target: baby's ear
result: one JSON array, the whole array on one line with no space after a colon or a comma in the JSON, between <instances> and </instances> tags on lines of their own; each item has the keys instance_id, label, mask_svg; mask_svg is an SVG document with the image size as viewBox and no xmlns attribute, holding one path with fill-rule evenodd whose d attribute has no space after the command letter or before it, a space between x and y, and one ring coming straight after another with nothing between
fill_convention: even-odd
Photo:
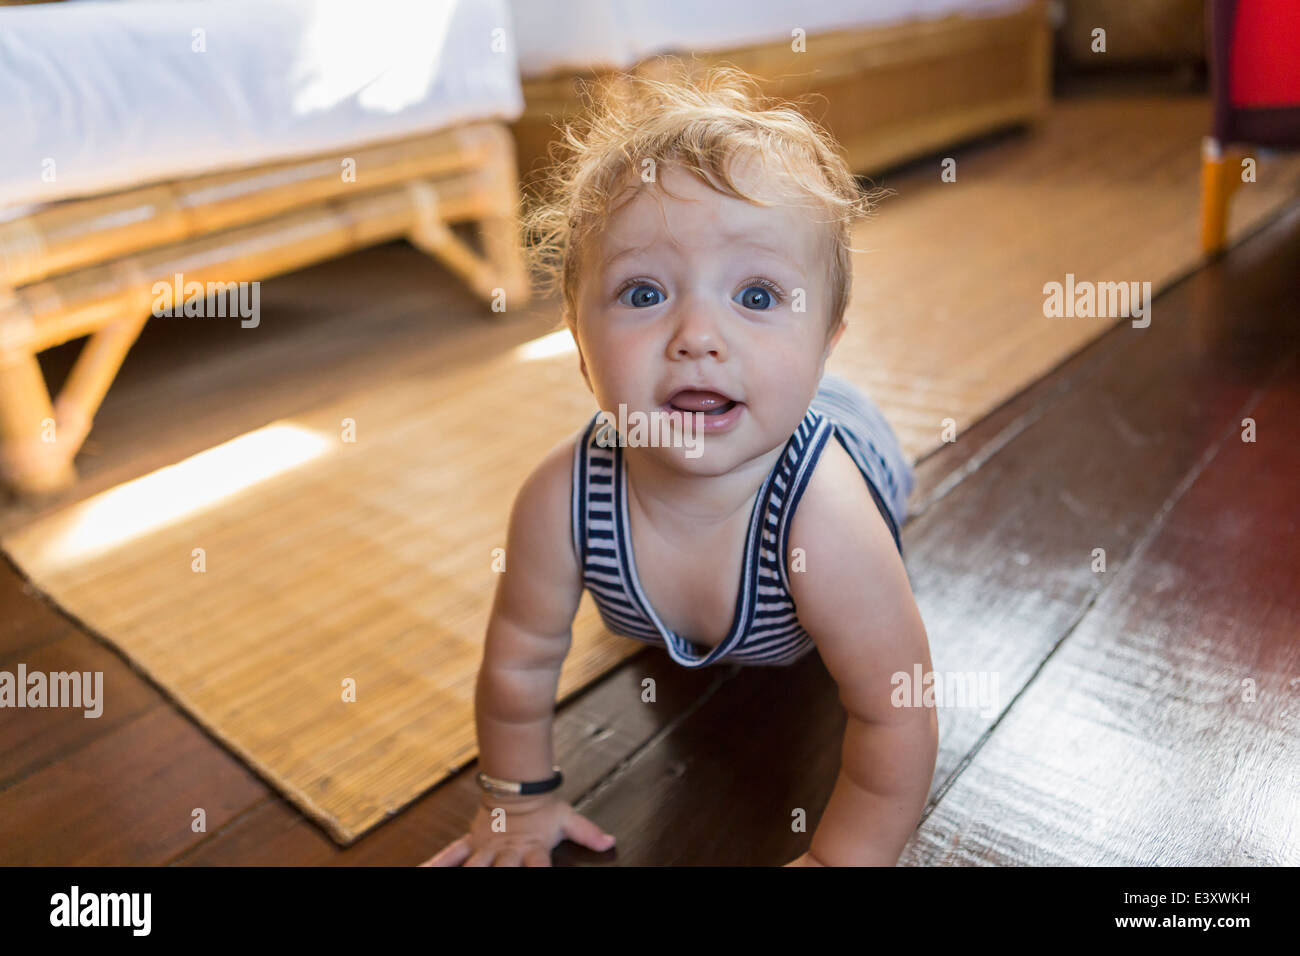
<instances>
[{"instance_id":1,"label":"baby's ear","mask_svg":"<svg viewBox=\"0 0 1300 956\"><path fill-rule=\"evenodd\" d=\"M841 319L836 330L827 342L823 361L830 356L846 328L848 324Z\"/></svg>"}]
</instances>

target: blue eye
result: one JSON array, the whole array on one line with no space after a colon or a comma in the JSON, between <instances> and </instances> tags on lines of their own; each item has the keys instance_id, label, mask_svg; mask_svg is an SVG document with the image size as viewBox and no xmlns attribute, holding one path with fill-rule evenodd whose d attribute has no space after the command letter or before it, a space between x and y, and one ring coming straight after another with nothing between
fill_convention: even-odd
<instances>
[{"instance_id":1,"label":"blue eye","mask_svg":"<svg viewBox=\"0 0 1300 956\"><path fill-rule=\"evenodd\" d=\"M750 285L740 293L737 301L746 308L758 310L766 310L774 304L772 292L763 286L759 285Z\"/></svg>"},{"instance_id":2,"label":"blue eye","mask_svg":"<svg viewBox=\"0 0 1300 956\"><path fill-rule=\"evenodd\" d=\"M644 283L640 283L628 289L620 296L618 301L622 304L631 306L635 308L641 308L659 304L662 298L661 293L654 287ZM652 296L660 298L647 298L647 294ZM630 293L632 301L627 301Z\"/></svg>"}]
</instances>

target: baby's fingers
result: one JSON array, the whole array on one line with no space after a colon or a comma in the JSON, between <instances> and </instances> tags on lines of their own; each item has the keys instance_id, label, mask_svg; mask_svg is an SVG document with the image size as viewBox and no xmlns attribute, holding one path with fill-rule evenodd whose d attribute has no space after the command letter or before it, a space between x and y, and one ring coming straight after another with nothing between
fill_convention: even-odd
<instances>
[{"instance_id":1,"label":"baby's fingers","mask_svg":"<svg viewBox=\"0 0 1300 956\"><path fill-rule=\"evenodd\" d=\"M467 834L448 845L441 851L418 866L459 866L471 852L470 836Z\"/></svg>"},{"instance_id":2,"label":"baby's fingers","mask_svg":"<svg viewBox=\"0 0 1300 956\"><path fill-rule=\"evenodd\" d=\"M565 836L574 842L597 851L605 851L614 845L615 839L612 835L606 833L596 824L575 811L571 811L567 816L562 827Z\"/></svg>"},{"instance_id":3,"label":"baby's fingers","mask_svg":"<svg viewBox=\"0 0 1300 956\"><path fill-rule=\"evenodd\" d=\"M536 846L526 851L523 857L523 865L530 867L536 866L541 867L552 867L551 853L543 847Z\"/></svg>"}]
</instances>

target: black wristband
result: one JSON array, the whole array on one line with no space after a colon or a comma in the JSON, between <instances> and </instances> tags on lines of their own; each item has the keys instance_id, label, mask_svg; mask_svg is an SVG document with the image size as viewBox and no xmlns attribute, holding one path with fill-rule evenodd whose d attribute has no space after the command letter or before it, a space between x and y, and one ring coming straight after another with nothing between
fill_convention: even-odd
<instances>
[{"instance_id":1,"label":"black wristband","mask_svg":"<svg viewBox=\"0 0 1300 956\"><path fill-rule=\"evenodd\" d=\"M540 781L526 782L512 781L491 777L480 771L477 775L477 780L480 787L487 792L506 795L531 795L553 791L561 785L563 778L559 767L554 767L554 773L552 777Z\"/></svg>"}]
</instances>

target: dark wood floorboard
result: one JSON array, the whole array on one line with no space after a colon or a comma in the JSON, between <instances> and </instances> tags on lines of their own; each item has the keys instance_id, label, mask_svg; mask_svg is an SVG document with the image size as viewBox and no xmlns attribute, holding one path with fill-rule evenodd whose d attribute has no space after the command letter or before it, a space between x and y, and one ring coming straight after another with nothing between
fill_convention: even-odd
<instances>
[{"instance_id":1,"label":"dark wood floorboard","mask_svg":"<svg viewBox=\"0 0 1300 956\"><path fill-rule=\"evenodd\" d=\"M1295 802L1300 786L1300 497L1296 491L1300 468L1300 366L1293 362L1285 376L1244 408L1260 435L1253 444L1242 441L1240 423L1230 422L1203 467L1171 496L1170 509L1123 573L1072 632L939 802L902 862L921 865L1052 865L1300 866Z\"/></svg>"},{"instance_id":2,"label":"dark wood floorboard","mask_svg":"<svg viewBox=\"0 0 1300 956\"><path fill-rule=\"evenodd\" d=\"M1133 575L1171 494L1193 474L1233 419L1288 367L1296 348L1295 262L1300 261L1300 210L1293 207L1282 219L1156 301L1151 329L1117 328L920 464L917 501L924 509L903 531L908 565L931 639L936 669L997 671L1005 701L1033 683L1107 590ZM25 590L20 574L0 565L0 667L102 670L114 709L98 720L65 711L0 711L0 863L408 864L420 861L460 832L476 801L471 766L347 849L343 850L112 651ZM556 756L566 769L565 796L620 838L618 849L599 856L562 843L556 863L779 863L802 851L809 836L790 833L790 809L804 806L814 822L834 783L843 718L833 685L816 657L788 670L720 668L699 673L676 668L663 654L649 649L561 705L556 722ZM505 349L551 327L545 309L491 325L466 321L476 308L412 251L396 243L264 284L264 325L273 301L298 314L276 341L236 346L177 327L139 345L103 413L103 462L83 467L86 494L346 391L405 352L400 368L418 372L486 348ZM931 793L936 823L961 819L961 774L1008 718L943 711L940 761ZM1024 847L1007 851L1006 862L1071 851L1070 846ZM1088 569L1093 547L1106 547L1109 570L1102 581ZM642 677L656 677L659 703L640 703ZM929 844L918 838L903 858L921 862ZM195 807L207 812L206 833L190 830ZM377 271L396 284L379 297ZM443 303L440 316L428 316L430 300ZM159 413L158 381L170 398ZM1253 600L1247 579L1238 600Z\"/></svg>"}]
</instances>

